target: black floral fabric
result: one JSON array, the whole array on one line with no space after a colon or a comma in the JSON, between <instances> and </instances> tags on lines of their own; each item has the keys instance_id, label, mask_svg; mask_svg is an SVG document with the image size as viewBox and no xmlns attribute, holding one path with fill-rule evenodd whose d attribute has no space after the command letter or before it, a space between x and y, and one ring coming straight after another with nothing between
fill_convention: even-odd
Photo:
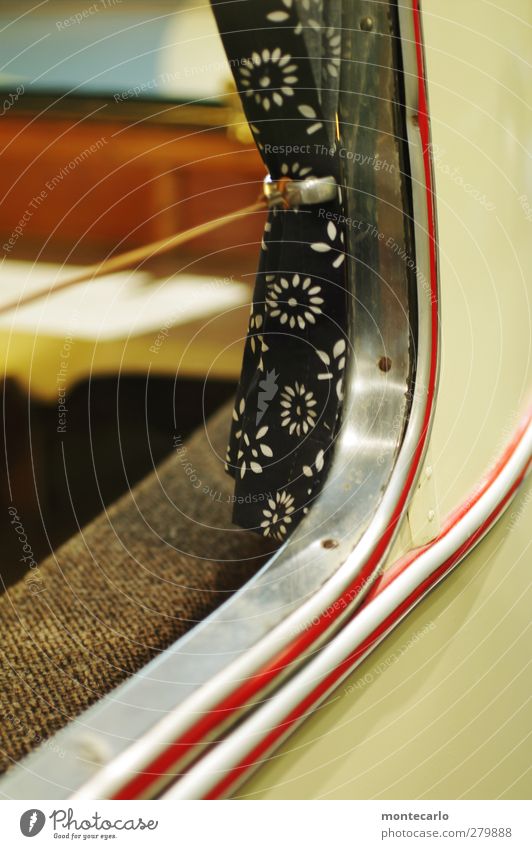
<instances>
[{"instance_id":1,"label":"black floral fabric","mask_svg":"<svg viewBox=\"0 0 532 849\"><path fill-rule=\"evenodd\" d=\"M325 479L338 427L347 350L344 233L340 224L342 216L341 187L335 200L324 205L272 210L266 223L225 467L235 480L234 523L284 542L308 510ZM243 106L257 145L272 179L335 176L339 184L337 107L341 49L340 0L211 0Z\"/></svg>"}]
</instances>

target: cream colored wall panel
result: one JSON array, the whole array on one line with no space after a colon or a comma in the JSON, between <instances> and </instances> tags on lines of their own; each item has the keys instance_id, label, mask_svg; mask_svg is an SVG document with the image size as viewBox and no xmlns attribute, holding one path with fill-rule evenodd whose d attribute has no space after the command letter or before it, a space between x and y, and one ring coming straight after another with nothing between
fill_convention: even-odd
<instances>
[{"instance_id":1,"label":"cream colored wall panel","mask_svg":"<svg viewBox=\"0 0 532 849\"><path fill-rule=\"evenodd\" d=\"M530 532L532 525L532 491L524 492L475 552L403 622L332 697L239 792L244 796L266 798L497 798L530 798L532 783L530 772L531 629ZM525 2L492 3L487 0L426 0L423 5L435 163L441 267L442 327L441 381L430 447L441 513L445 515L471 491L504 446L530 396L531 377L532 223L525 204L532 206L532 96L532 4ZM402 533L393 550L402 551L409 536Z\"/></svg>"},{"instance_id":2,"label":"cream colored wall panel","mask_svg":"<svg viewBox=\"0 0 532 849\"><path fill-rule=\"evenodd\" d=\"M531 100L532 78L528 64L532 59L532 4L516 2L497 4L483 0L439 2L428 0L423 5L435 163L441 267L443 345L441 383L431 444L443 514L449 510L472 488L503 442L530 394L532 222L527 219L522 196L532 199L532 129Z\"/></svg>"},{"instance_id":3,"label":"cream colored wall panel","mask_svg":"<svg viewBox=\"0 0 532 849\"><path fill-rule=\"evenodd\" d=\"M529 622L532 604L531 567L532 488L528 487L514 503L496 527L468 559L405 620L332 696L239 791L239 796L257 798L497 798L529 798L532 791L530 718L532 629Z\"/></svg>"},{"instance_id":4,"label":"cream colored wall panel","mask_svg":"<svg viewBox=\"0 0 532 849\"><path fill-rule=\"evenodd\" d=\"M530 605L532 600L529 555L532 497L529 491L458 570L429 596L307 723L242 789L241 797L282 798L468 798L529 796L531 782L525 779L531 753ZM530 116L524 97L530 36L523 21L485 0L451 3L426 2L425 20L440 236L443 347L441 377L430 454L441 513L450 511L476 486L509 437L528 398L530 383L530 223L525 209L530 166L526 146ZM223 764L238 762L248 743L244 736L257 730L252 719L189 773L171 798L196 798L206 792ZM395 544L395 552L409 543L408 530L424 534L423 502L432 508L436 495L421 492ZM297 695L289 687L285 709L292 708ZM306 693L303 674L292 682ZM526 14L532 24L532 7Z\"/></svg>"}]
</instances>

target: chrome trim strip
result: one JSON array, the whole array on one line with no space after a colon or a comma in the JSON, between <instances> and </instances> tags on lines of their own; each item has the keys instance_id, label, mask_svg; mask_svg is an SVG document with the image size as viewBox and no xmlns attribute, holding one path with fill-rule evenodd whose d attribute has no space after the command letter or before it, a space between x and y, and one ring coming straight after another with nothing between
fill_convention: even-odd
<instances>
[{"instance_id":1,"label":"chrome trim strip","mask_svg":"<svg viewBox=\"0 0 532 849\"><path fill-rule=\"evenodd\" d=\"M279 553L240 591L200 625L54 737L55 748L41 747L9 772L0 783L0 794L18 798L62 798L74 790L76 798L103 798L114 795L132 774L142 770L162 751L279 652L328 610L357 579L378 550L365 584L367 588L392 541L414 485L428 437L432 401L437 379L432 360L439 341L433 334L432 300L437 298L436 280L428 296L425 288L432 277L421 138L413 121L408 130L412 183L417 300L416 384L409 405L406 398L411 370L408 292L403 278L384 288L384 300L375 303L367 278L374 270L357 266L356 299L351 299L354 349L349 360L345 416L327 484L306 519ZM400 8L403 61L406 79L417 76L417 60L408 5ZM357 0L357 12L371 10L375 22L387 19L388 4ZM377 366L383 352L390 353L399 366L396 378ZM406 85L407 114L418 114L417 87ZM347 608L312 645L313 651L336 629L350 612ZM367 63L371 63L373 42L367 41ZM352 601L351 608L363 597L360 591ZM381 306L387 318L379 314Z\"/></svg>"},{"instance_id":2,"label":"chrome trim strip","mask_svg":"<svg viewBox=\"0 0 532 849\"><path fill-rule=\"evenodd\" d=\"M449 571L459 563L484 536L488 529L480 536L476 537L477 532L502 503L501 513L506 510L517 490L505 504L505 498L529 464L532 454L532 424L529 424L514 453L499 475L477 502L473 504L444 537L423 549L413 563L357 614L327 646L270 699L264 703L226 738L210 751L163 795L163 799L203 799L220 781L228 771L238 766L271 731L280 726L297 706L350 657L353 651L359 646L407 600L425 581L459 551L460 555ZM357 658L313 704L313 709L326 700L335 689L431 590L431 585L361 657ZM304 717L289 729L267 752L273 751L302 723ZM231 790L247 779L254 767L249 767L235 782ZM501 517L499 512L493 524ZM463 551L469 540L471 545Z\"/></svg>"}]
</instances>

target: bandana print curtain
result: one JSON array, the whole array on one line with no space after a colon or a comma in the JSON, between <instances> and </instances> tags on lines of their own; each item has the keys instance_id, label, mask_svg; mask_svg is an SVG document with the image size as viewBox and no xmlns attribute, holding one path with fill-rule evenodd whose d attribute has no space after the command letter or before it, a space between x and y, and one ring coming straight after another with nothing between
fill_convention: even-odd
<instances>
[{"instance_id":1,"label":"bandana print curtain","mask_svg":"<svg viewBox=\"0 0 532 849\"><path fill-rule=\"evenodd\" d=\"M234 523L283 542L303 518L324 482L338 426L347 346L344 236L341 226L341 188L335 201L319 206L302 206L297 210L272 210L266 224L225 468L235 479ZM338 125L337 108L341 53L340 0L210 0L252 132L272 180L333 176L338 180Z\"/></svg>"}]
</instances>

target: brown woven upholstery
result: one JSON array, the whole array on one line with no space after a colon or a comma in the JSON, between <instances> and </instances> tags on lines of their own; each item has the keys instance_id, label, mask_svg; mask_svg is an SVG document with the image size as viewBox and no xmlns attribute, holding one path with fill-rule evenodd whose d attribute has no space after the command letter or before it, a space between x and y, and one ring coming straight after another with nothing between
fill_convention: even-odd
<instances>
[{"instance_id":1,"label":"brown woven upholstery","mask_svg":"<svg viewBox=\"0 0 532 849\"><path fill-rule=\"evenodd\" d=\"M263 564L269 548L260 537L234 528L230 522L232 482L224 472L222 463L231 411L226 407L191 439L184 450L174 453L149 477L1 597L0 613L3 659L0 684L0 771L7 767L134 672L219 605Z\"/></svg>"}]
</instances>

